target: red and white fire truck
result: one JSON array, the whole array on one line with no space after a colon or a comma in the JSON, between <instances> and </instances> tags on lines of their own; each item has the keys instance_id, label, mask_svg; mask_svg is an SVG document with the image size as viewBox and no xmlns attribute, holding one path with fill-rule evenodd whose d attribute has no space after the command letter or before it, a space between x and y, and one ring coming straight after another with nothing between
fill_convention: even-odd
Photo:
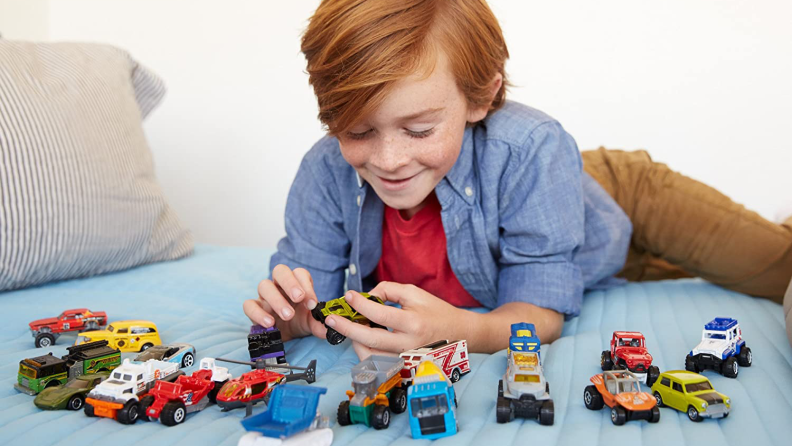
<instances>
[{"instance_id":1,"label":"red and white fire truck","mask_svg":"<svg viewBox=\"0 0 792 446\"><path fill-rule=\"evenodd\" d=\"M442 340L400 353L400 357L404 359L404 367L401 372L403 386L412 384L413 378L415 374L417 366L424 360L430 360L443 370L446 375L452 382L456 382L460 379L462 375L470 372L467 344L465 340L452 341Z\"/></svg>"}]
</instances>

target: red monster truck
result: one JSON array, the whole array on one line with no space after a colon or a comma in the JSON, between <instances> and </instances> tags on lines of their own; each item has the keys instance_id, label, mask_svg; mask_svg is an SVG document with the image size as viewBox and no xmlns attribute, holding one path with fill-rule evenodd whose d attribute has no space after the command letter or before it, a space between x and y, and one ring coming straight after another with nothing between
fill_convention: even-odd
<instances>
[{"instance_id":1,"label":"red monster truck","mask_svg":"<svg viewBox=\"0 0 792 446\"><path fill-rule=\"evenodd\" d=\"M615 369L625 369L631 371L642 382L651 387L658 378L660 374L659 367L651 365L653 358L646 349L644 336L639 332L615 331L610 342L610 350L603 351L601 355L601 367L603 371L607 371Z\"/></svg>"}]
</instances>

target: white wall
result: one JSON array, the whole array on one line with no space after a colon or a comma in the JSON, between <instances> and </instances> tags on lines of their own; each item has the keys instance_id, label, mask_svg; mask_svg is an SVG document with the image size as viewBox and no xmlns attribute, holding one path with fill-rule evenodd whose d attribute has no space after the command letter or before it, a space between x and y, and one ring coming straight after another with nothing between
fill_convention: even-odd
<instances>
[{"instance_id":1,"label":"white wall","mask_svg":"<svg viewBox=\"0 0 792 446\"><path fill-rule=\"evenodd\" d=\"M0 0L0 36L9 39L40 40L44 40L48 39L49 0Z\"/></svg>"},{"instance_id":2,"label":"white wall","mask_svg":"<svg viewBox=\"0 0 792 446\"><path fill-rule=\"evenodd\" d=\"M503 26L512 56L507 68L515 87L509 96L553 114L575 136L581 149L604 146L629 149L646 148L657 159L684 173L705 181L769 218L783 204L792 201L792 144L787 133L792 116L792 27L788 26L792 3L781 0L667 0L663 2L628 0L593 2L586 0L533 1L489 0ZM89 40L121 45L165 79L170 89L164 105L152 115L146 125L161 182L173 205L202 242L272 247L282 235L286 195L303 153L322 135L299 47L299 36L318 0L285 2L246 0L49 0L46 36L52 40ZM4 34L13 38L11 29L31 30L8 18L9 8L2 5L21 0L0 0L0 33L8 23L17 23ZM20 21L41 22L40 18L17 11ZM28 38L46 38L40 31Z\"/></svg>"}]
</instances>

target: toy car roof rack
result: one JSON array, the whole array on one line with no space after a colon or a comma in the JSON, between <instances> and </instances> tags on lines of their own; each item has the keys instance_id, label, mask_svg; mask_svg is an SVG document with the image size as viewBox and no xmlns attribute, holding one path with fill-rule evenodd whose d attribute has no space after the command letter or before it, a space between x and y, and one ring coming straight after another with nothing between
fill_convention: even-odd
<instances>
[{"instance_id":1,"label":"toy car roof rack","mask_svg":"<svg viewBox=\"0 0 792 446\"><path fill-rule=\"evenodd\" d=\"M732 328L738 324L737 320L732 318L721 317L717 317L705 325L705 330L710 330L723 331Z\"/></svg>"},{"instance_id":2,"label":"toy car roof rack","mask_svg":"<svg viewBox=\"0 0 792 446\"><path fill-rule=\"evenodd\" d=\"M301 373L296 373L292 372L286 375L286 380L287 382L299 380L304 380L309 383L315 382L316 366L316 360L311 360L307 367L300 367L282 364L267 364L264 359L259 359L254 362L250 361L237 360L221 358L217 357L216 360L232 363L254 366L256 370L265 369L287 369L291 371L296 370L301 370L305 372Z\"/></svg>"}]
</instances>

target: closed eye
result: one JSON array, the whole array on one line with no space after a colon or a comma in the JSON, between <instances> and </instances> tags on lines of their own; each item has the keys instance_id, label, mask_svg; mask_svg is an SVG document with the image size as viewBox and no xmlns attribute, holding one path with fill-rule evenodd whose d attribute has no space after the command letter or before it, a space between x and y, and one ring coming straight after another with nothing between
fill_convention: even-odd
<instances>
[{"instance_id":1,"label":"closed eye","mask_svg":"<svg viewBox=\"0 0 792 446\"><path fill-rule=\"evenodd\" d=\"M373 130L374 129L369 129L363 132L351 132L351 131L346 133L347 137L348 137L353 140L362 140L368 137L371 132L372 134Z\"/></svg>"},{"instance_id":2,"label":"closed eye","mask_svg":"<svg viewBox=\"0 0 792 446\"><path fill-rule=\"evenodd\" d=\"M405 129L406 133L411 137L420 139L421 138L425 138L429 136L434 132L434 128L432 128L422 131L413 131L409 129Z\"/></svg>"}]
</instances>

